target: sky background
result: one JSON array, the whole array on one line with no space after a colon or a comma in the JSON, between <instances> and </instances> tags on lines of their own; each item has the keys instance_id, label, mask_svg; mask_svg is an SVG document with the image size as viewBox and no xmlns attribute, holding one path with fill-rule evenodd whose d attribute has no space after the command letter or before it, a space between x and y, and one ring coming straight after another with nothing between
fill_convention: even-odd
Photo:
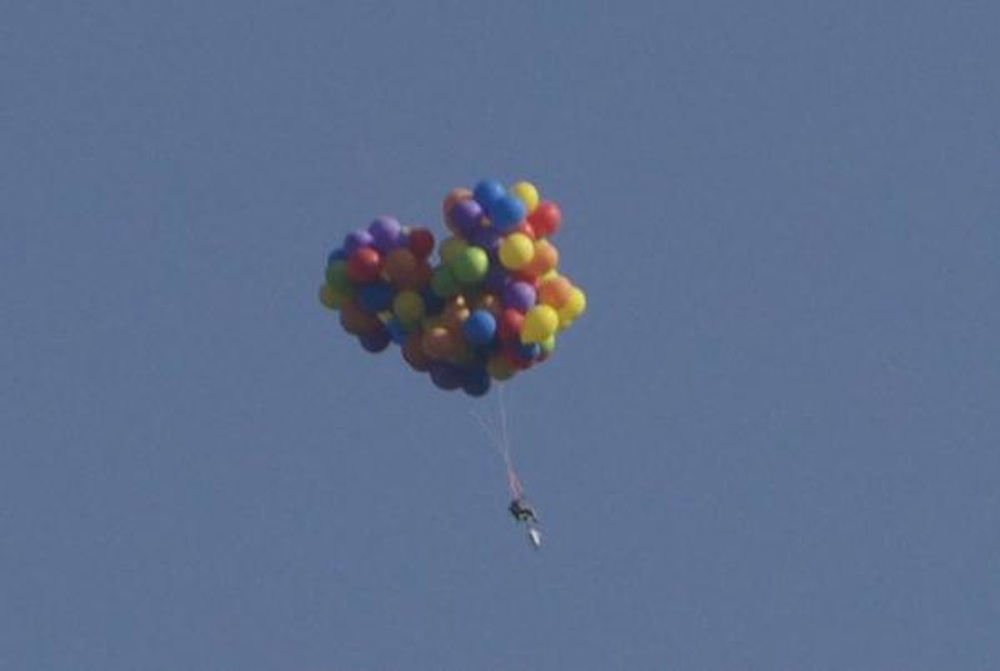
<instances>
[{"instance_id":1,"label":"sky background","mask_svg":"<svg viewBox=\"0 0 1000 671\"><path fill-rule=\"evenodd\" d=\"M0 23L0 671L289 670L294 671L880 669L1000 669L1000 84L1000 9L992 2L226 2L5 2ZM396 351L365 354L315 298L328 252L347 232L386 212L441 232L440 203L447 190L488 177L532 180L564 209L561 268L588 290L590 311L562 338L554 358L505 387L515 459L546 526L546 546L533 554L508 514L503 468L469 411L496 412L496 401L442 393L407 368Z\"/></svg>"}]
</instances>

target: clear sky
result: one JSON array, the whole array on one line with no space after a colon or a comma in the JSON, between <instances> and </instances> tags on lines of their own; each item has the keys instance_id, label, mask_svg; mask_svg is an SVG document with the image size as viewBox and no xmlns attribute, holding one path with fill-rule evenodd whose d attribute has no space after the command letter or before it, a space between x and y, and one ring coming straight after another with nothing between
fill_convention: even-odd
<instances>
[{"instance_id":1,"label":"clear sky","mask_svg":"<svg viewBox=\"0 0 1000 671\"><path fill-rule=\"evenodd\" d=\"M224 2L7 2L0 21L0 671L311 671L869 669L1000 669L1000 84L999 10L993 2ZM563 205L562 267L588 290L591 311L561 339L556 357L506 387L515 458L545 521L547 545L533 554L508 514L503 469L469 411L495 412L495 396L477 401L436 390L391 352L365 354L315 299L328 251L350 230L385 212L441 231L440 202L447 190L487 177L532 180Z\"/></svg>"}]
</instances>

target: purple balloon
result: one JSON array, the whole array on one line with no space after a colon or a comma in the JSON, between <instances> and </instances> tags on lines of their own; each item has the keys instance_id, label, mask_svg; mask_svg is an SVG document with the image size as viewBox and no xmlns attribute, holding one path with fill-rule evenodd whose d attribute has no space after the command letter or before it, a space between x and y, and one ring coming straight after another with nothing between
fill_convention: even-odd
<instances>
[{"instance_id":1,"label":"purple balloon","mask_svg":"<svg viewBox=\"0 0 1000 671\"><path fill-rule=\"evenodd\" d=\"M453 206L449 214L450 220L462 237L468 238L476 234L477 230L482 228L481 223L483 215L483 211L480 205L474 200L470 199L466 199L458 202Z\"/></svg>"},{"instance_id":2,"label":"purple balloon","mask_svg":"<svg viewBox=\"0 0 1000 671\"><path fill-rule=\"evenodd\" d=\"M502 235L494 226L484 227L479 226L468 237L470 242L485 249L491 256L494 260L498 258L498 253Z\"/></svg>"},{"instance_id":3,"label":"purple balloon","mask_svg":"<svg viewBox=\"0 0 1000 671\"><path fill-rule=\"evenodd\" d=\"M358 248L372 246L374 241L372 236L367 230L359 229L345 236L343 248L348 257Z\"/></svg>"},{"instance_id":4,"label":"purple balloon","mask_svg":"<svg viewBox=\"0 0 1000 671\"><path fill-rule=\"evenodd\" d=\"M428 372L434 385L444 390L455 390L462 386L463 380L462 370L453 365L441 362L432 362L428 364Z\"/></svg>"},{"instance_id":5,"label":"purple balloon","mask_svg":"<svg viewBox=\"0 0 1000 671\"><path fill-rule=\"evenodd\" d=\"M391 339L390 334L384 328L379 330L359 335L358 339L362 347L368 352L377 353L383 351L389 346Z\"/></svg>"},{"instance_id":6,"label":"purple balloon","mask_svg":"<svg viewBox=\"0 0 1000 671\"><path fill-rule=\"evenodd\" d=\"M505 307L516 309L520 311L525 311L535 305L536 299L536 290L532 285L522 281L515 281L510 283L504 288L502 298Z\"/></svg>"},{"instance_id":7,"label":"purple balloon","mask_svg":"<svg viewBox=\"0 0 1000 671\"><path fill-rule=\"evenodd\" d=\"M375 248L382 252L386 252L391 250L400 245L404 236L402 226L399 221L392 217L386 216L380 216L371 222L368 228L368 231L372 237Z\"/></svg>"},{"instance_id":8,"label":"purple balloon","mask_svg":"<svg viewBox=\"0 0 1000 671\"><path fill-rule=\"evenodd\" d=\"M499 263L491 263L490 267L484 282L486 289L493 293L501 294L509 282L509 272Z\"/></svg>"}]
</instances>

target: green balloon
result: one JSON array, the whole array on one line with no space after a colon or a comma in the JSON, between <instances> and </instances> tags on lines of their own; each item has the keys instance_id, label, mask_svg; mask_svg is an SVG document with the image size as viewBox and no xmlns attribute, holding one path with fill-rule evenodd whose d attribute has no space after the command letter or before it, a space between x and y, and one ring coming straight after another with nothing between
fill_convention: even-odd
<instances>
[{"instance_id":1,"label":"green balloon","mask_svg":"<svg viewBox=\"0 0 1000 671\"><path fill-rule=\"evenodd\" d=\"M352 288L352 283L348 274L346 261L338 260L328 265L326 271L326 280L328 284L342 292L349 292Z\"/></svg>"},{"instance_id":2,"label":"green balloon","mask_svg":"<svg viewBox=\"0 0 1000 671\"><path fill-rule=\"evenodd\" d=\"M456 255L452 263L453 274L458 282L469 285L481 282L487 275L489 268L489 258L485 250L476 246L469 246Z\"/></svg>"},{"instance_id":3,"label":"green balloon","mask_svg":"<svg viewBox=\"0 0 1000 671\"><path fill-rule=\"evenodd\" d=\"M458 294L458 287L449 266L441 266L434 270L430 283L431 290L438 296L442 298L448 298Z\"/></svg>"}]
</instances>

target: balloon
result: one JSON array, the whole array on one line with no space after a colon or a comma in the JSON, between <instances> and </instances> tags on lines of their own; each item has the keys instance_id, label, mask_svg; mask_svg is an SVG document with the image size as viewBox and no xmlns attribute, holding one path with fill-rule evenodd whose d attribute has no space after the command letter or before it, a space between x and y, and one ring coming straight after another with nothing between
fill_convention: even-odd
<instances>
[{"instance_id":1,"label":"balloon","mask_svg":"<svg viewBox=\"0 0 1000 671\"><path fill-rule=\"evenodd\" d=\"M417 323L424 316L426 307L422 296L417 292L410 290L406 290L398 293L393 300L393 311L403 325L412 325Z\"/></svg>"},{"instance_id":2,"label":"balloon","mask_svg":"<svg viewBox=\"0 0 1000 671\"><path fill-rule=\"evenodd\" d=\"M346 297L338 293L336 289L328 283L325 283L320 286L319 295L320 302L326 307L333 310L339 310Z\"/></svg>"},{"instance_id":3,"label":"balloon","mask_svg":"<svg viewBox=\"0 0 1000 671\"><path fill-rule=\"evenodd\" d=\"M365 311L354 299L343 301L340 310L340 322L345 331L354 335L359 335L363 333L370 333L383 328L380 320L375 316Z\"/></svg>"},{"instance_id":4,"label":"balloon","mask_svg":"<svg viewBox=\"0 0 1000 671\"><path fill-rule=\"evenodd\" d=\"M536 210L530 215L528 219L539 236L550 236L555 234L560 228L562 217L561 211L559 207L556 203L550 201L546 201L539 204Z\"/></svg>"},{"instance_id":5,"label":"balloon","mask_svg":"<svg viewBox=\"0 0 1000 671\"><path fill-rule=\"evenodd\" d=\"M487 214L491 214L492 209L496 202L503 198L506 193L506 191L502 184L496 180L486 179L477 183L473 190L473 196Z\"/></svg>"},{"instance_id":6,"label":"balloon","mask_svg":"<svg viewBox=\"0 0 1000 671\"><path fill-rule=\"evenodd\" d=\"M386 322L384 326L390 337L392 342L398 345L403 345L409 336L409 331L398 318L393 318Z\"/></svg>"},{"instance_id":7,"label":"balloon","mask_svg":"<svg viewBox=\"0 0 1000 671\"><path fill-rule=\"evenodd\" d=\"M463 382L463 378L461 370L457 367L450 364L439 362L430 362L428 365L428 371L434 385L444 390L455 390L461 387Z\"/></svg>"},{"instance_id":8,"label":"balloon","mask_svg":"<svg viewBox=\"0 0 1000 671\"><path fill-rule=\"evenodd\" d=\"M326 275L326 283L335 288L339 291L347 293L351 291L351 279L348 270L348 263L344 260L337 260L327 266Z\"/></svg>"},{"instance_id":9,"label":"balloon","mask_svg":"<svg viewBox=\"0 0 1000 671\"><path fill-rule=\"evenodd\" d=\"M567 302L571 293L573 286L567 278L559 276L541 282L538 291L538 301L542 303L558 310L564 306Z\"/></svg>"},{"instance_id":10,"label":"balloon","mask_svg":"<svg viewBox=\"0 0 1000 671\"><path fill-rule=\"evenodd\" d=\"M479 229L483 228L482 224L484 215L484 211L477 201L469 199L457 202L453 207L449 215L449 220L452 224L451 228L458 234L467 238L471 236Z\"/></svg>"},{"instance_id":11,"label":"balloon","mask_svg":"<svg viewBox=\"0 0 1000 671\"><path fill-rule=\"evenodd\" d=\"M385 257L383 268L383 272L387 278L398 286L404 284L412 286L415 281L415 275L417 268L417 258L409 248L405 247L398 247L389 252Z\"/></svg>"},{"instance_id":12,"label":"balloon","mask_svg":"<svg viewBox=\"0 0 1000 671\"><path fill-rule=\"evenodd\" d=\"M536 305L525 314L521 332L521 341L526 344L542 342L555 334L559 324L559 316L555 309L546 305Z\"/></svg>"},{"instance_id":13,"label":"balloon","mask_svg":"<svg viewBox=\"0 0 1000 671\"><path fill-rule=\"evenodd\" d=\"M423 335L422 346L424 352L428 358L436 360L444 360L455 353L457 346L453 333L443 326L439 326L426 330Z\"/></svg>"},{"instance_id":14,"label":"balloon","mask_svg":"<svg viewBox=\"0 0 1000 671\"><path fill-rule=\"evenodd\" d=\"M584 313L587 303L586 296L582 290L574 286L570 291L565 304L558 310L559 324L567 326Z\"/></svg>"},{"instance_id":15,"label":"balloon","mask_svg":"<svg viewBox=\"0 0 1000 671\"><path fill-rule=\"evenodd\" d=\"M456 254L452 261L452 272L455 279L462 284L473 284L481 282L485 277L489 269L489 258L485 250L476 246L469 246Z\"/></svg>"},{"instance_id":16,"label":"balloon","mask_svg":"<svg viewBox=\"0 0 1000 671\"><path fill-rule=\"evenodd\" d=\"M339 325L367 351L381 352L393 344L399 346L403 359L414 370L428 373L432 383L440 389L460 389L474 398L488 393L492 380L506 380L549 359L556 347L556 334L566 330L587 310L586 294L559 271L560 253L549 238L561 228L562 213L556 202L540 200L538 188L528 180L514 183L508 191L499 181L489 179L478 182L473 189L459 188L451 190L442 204L445 223L453 234L436 245L435 235L424 226L405 226L393 216L381 216L344 237L342 245L329 252L318 297L322 305L338 312Z\"/></svg>"},{"instance_id":17,"label":"balloon","mask_svg":"<svg viewBox=\"0 0 1000 671\"><path fill-rule=\"evenodd\" d=\"M345 238L343 248L345 254L349 256L358 249L364 247L369 247L373 245L374 240L371 234L366 229L360 229L348 234Z\"/></svg>"},{"instance_id":18,"label":"balloon","mask_svg":"<svg viewBox=\"0 0 1000 671\"><path fill-rule=\"evenodd\" d=\"M433 250L435 242L433 234L427 228L412 228L407 237L407 246L417 259L425 259L430 256Z\"/></svg>"},{"instance_id":19,"label":"balloon","mask_svg":"<svg viewBox=\"0 0 1000 671\"><path fill-rule=\"evenodd\" d=\"M443 241L440 247L439 254L441 259L444 264L450 264L461 251L468 247L468 243L464 240L458 237L452 237Z\"/></svg>"},{"instance_id":20,"label":"balloon","mask_svg":"<svg viewBox=\"0 0 1000 671\"><path fill-rule=\"evenodd\" d=\"M536 290L531 284L521 281L515 281L507 284L502 293L502 300L505 307L513 308L522 312L526 311L534 305L536 301Z\"/></svg>"},{"instance_id":21,"label":"balloon","mask_svg":"<svg viewBox=\"0 0 1000 671\"><path fill-rule=\"evenodd\" d=\"M524 319L524 314L516 309L510 308L503 310L498 321L497 328L497 334L500 339L504 341L514 341L519 339Z\"/></svg>"},{"instance_id":22,"label":"balloon","mask_svg":"<svg viewBox=\"0 0 1000 671\"><path fill-rule=\"evenodd\" d=\"M357 295L357 302L369 313L374 314L388 310L392 306L395 293L395 291L391 285L379 282L364 285L360 288Z\"/></svg>"},{"instance_id":23,"label":"balloon","mask_svg":"<svg viewBox=\"0 0 1000 671\"><path fill-rule=\"evenodd\" d=\"M489 311L481 309L477 309L470 314L463 324L463 332L467 340L474 346L484 346L492 342L497 330L497 324L496 319Z\"/></svg>"},{"instance_id":24,"label":"balloon","mask_svg":"<svg viewBox=\"0 0 1000 671\"><path fill-rule=\"evenodd\" d=\"M384 216L380 216L371 222L368 229L373 241L373 246L379 251L384 253L398 246L402 241L402 227L399 221L392 217Z\"/></svg>"},{"instance_id":25,"label":"balloon","mask_svg":"<svg viewBox=\"0 0 1000 671\"><path fill-rule=\"evenodd\" d=\"M529 237L522 233L514 233L509 235L501 242L499 253L501 264L506 268L512 270L516 270L524 267L532 260L535 250L533 242Z\"/></svg>"},{"instance_id":26,"label":"balloon","mask_svg":"<svg viewBox=\"0 0 1000 671\"><path fill-rule=\"evenodd\" d=\"M520 200L524 204L527 214L534 212L538 205L539 201L539 194L535 185L527 181L520 181L510 188L510 192Z\"/></svg>"},{"instance_id":27,"label":"balloon","mask_svg":"<svg viewBox=\"0 0 1000 671\"><path fill-rule=\"evenodd\" d=\"M484 366L471 369L467 369L464 373L462 383L462 388L464 392L473 397L480 397L485 395L489 391L491 384L490 376Z\"/></svg>"},{"instance_id":28,"label":"balloon","mask_svg":"<svg viewBox=\"0 0 1000 671\"><path fill-rule=\"evenodd\" d=\"M516 372L516 368L512 367L503 354L497 354L490 357L487 366L488 375L495 380L500 381L509 380Z\"/></svg>"},{"instance_id":29,"label":"balloon","mask_svg":"<svg viewBox=\"0 0 1000 671\"><path fill-rule=\"evenodd\" d=\"M375 331L360 334L358 337L360 343L364 349L372 353L376 353L385 350L389 345L391 341L389 333L383 328Z\"/></svg>"},{"instance_id":30,"label":"balloon","mask_svg":"<svg viewBox=\"0 0 1000 671\"><path fill-rule=\"evenodd\" d=\"M523 220L527 213L526 207L522 201L513 195L508 194L501 197L494 202L492 210L490 212L490 217L495 227L499 230L503 232L509 231L515 227Z\"/></svg>"},{"instance_id":31,"label":"balloon","mask_svg":"<svg viewBox=\"0 0 1000 671\"><path fill-rule=\"evenodd\" d=\"M434 293L440 297L445 298L455 295L458 290L456 281L449 266L441 266L434 270L430 283L430 286Z\"/></svg>"},{"instance_id":32,"label":"balloon","mask_svg":"<svg viewBox=\"0 0 1000 671\"><path fill-rule=\"evenodd\" d=\"M422 337L422 333L414 331L410 333L407 338L402 347L402 354L404 359L414 370L422 372L427 370L429 360L423 349Z\"/></svg>"},{"instance_id":33,"label":"balloon","mask_svg":"<svg viewBox=\"0 0 1000 671\"><path fill-rule=\"evenodd\" d=\"M355 250L350 256L347 263L347 272L351 280L361 283L371 282L377 279L381 272L382 259L378 251L370 247L362 247Z\"/></svg>"},{"instance_id":34,"label":"balloon","mask_svg":"<svg viewBox=\"0 0 1000 671\"><path fill-rule=\"evenodd\" d=\"M473 198L473 193L470 189L464 188L455 188L449 192L443 202L442 208L444 217L447 222L451 210L457 202L464 200Z\"/></svg>"},{"instance_id":35,"label":"balloon","mask_svg":"<svg viewBox=\"0 0 1000 671\"><path fill-rule=\"evenodd\" d=\"M540 277L553 270L557 267L559 259L558 249L552 243L545 239L541 239L534 242L534 252L531 261L521 268L522 271L536 277Z\"/></svg>"}]
</instances>

